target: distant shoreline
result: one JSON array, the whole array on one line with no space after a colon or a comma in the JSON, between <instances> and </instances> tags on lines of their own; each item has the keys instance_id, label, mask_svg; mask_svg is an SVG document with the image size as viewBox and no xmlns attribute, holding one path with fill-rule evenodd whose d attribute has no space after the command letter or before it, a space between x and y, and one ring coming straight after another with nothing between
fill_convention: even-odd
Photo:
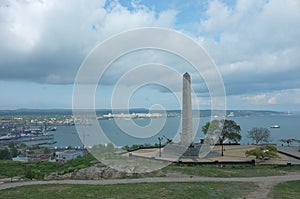
<instances>
[{"instance_id":1,"label":"distant shoreline","mask_svg":"<svg viewBox=\"0 0 300 199\"><path fill-rule=\"evenodd\" d=\"M73 110L71 109L17 109L13 110L0 110L0 116L14 116L33 115L31 116L38 115L73 115ZM217 113L217 115L225 116L224 115L225 112L226 116L233 112L235 117L242 116L249 116L258 115L262 116L275 115L296 114L298 112L295 112L291 113L287 111L285 112L281 111L263 110L214 110L213 114ZM173 115L171 114L177 115L181 114L181 110L153 110L149 111L148 109L140 108L134 108L129 110L125 109L96 109L96 115L105 115L113 113L116 114L120 114L125 113L123 114L142 113L162 113L166 112L169 115ZM213 115L212 114L212 110L206 109L202 110L193 110L193 112L198 113L200 111L201 117L205 117ZM94 111L92 110L83 110L81 111L87 112ZM77 110L78 112L81 110Z\"/></svg>"}]
</instances>

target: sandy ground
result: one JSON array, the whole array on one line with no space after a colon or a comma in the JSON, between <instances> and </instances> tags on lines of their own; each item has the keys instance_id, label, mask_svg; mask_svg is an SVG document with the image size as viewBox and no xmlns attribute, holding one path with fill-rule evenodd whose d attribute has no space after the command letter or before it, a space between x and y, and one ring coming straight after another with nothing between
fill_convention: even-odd
<instances>
[{"instance_id":1,"label":"sandy ground","mask_svg":"<svg viewBox=\"0 0 300 199\"><path fill-rule=\"evenodd\" d=\"M255 160L255 157L253 156L246 157L245 153L248 149L249 150L253 149L257 147L256 145L225 145L224 148L224 156L221 156L221 146L214 146L211 151L214 155L213 157L208 156L203 158L182 158L178 159L169 157L158 157L159 151L160 150L156 148L150 149L141 149L130 153L133 155L136 156L151 158L161 159L171 161L177 161L179 160L183 162L211 162L220 161L218 162L226 161L237 162L244 161L248 161ZM296 164L300 164L300 160L291 157L283 154L279 153L279 158L273 158L269 160L266 160L262 161L256 160L257 163L262 164L285 164L289 163Z\"/></svg>"}]
</instances>

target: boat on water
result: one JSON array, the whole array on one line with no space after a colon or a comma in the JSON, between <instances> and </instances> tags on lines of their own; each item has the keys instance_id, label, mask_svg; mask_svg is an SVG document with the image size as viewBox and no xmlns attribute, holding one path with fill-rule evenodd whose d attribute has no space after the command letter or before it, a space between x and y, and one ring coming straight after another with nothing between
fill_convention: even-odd
<instances>
[{"instance_id":1,"label":"boat on water","mask_svg":"<svg viewBox=\"0 0 300 199\"><path fill-rule=\"evenodd\" d=\"M50 127L46 128L47 133L49 131L56 131L57 129L57 127Z\"/></svg>"},{"instance_id":2,"label":"boat on water","mask_svg":"<svg viewBox=\"0 0 300 199\"><path fill-rule=\"evenodd\" d=\"M280 128L280 125L277 124L270 127L271 128Z\"/></svg>"},{"instance_id":3,"label":"boat on water","mask_svg":"<svg viewBox=\"0 0 300 199\"><path fill-rule=\"evenodd\" d=\"M50 133L35 132L32 132L28 133L21 133L15 134L9 133L6 135L0 136L0 144L5 144L13 142L14 143L20 143L37 142L41 141L45 142L45 140L52 140L54 139L54 135Z\"/></svg>"},{"instance_id":4,"label":"boat on water","mask_svg":"<svg viewBox=\"0 0 300 199\"><path fill-rule=\"evenodd\" d=\"M24 142L28 141L37 140L42 140L53 139L54 135L52 134L44 133L42 134L35 134L37 135L32 134L28 134L14 135L8 135L0 136L0 141L21 141L19 142L26 141Z\"/></svg>"},{"instance_id":5,"label":"boat on water","mask_svg":"<svg viewBox=\"0 0 300 199\"><path fill-rule=\"evenodd\" d=\"M226 116L230 117L234 117L234 112L230 112L231 113Z\"/></svg>"}]
</instances>

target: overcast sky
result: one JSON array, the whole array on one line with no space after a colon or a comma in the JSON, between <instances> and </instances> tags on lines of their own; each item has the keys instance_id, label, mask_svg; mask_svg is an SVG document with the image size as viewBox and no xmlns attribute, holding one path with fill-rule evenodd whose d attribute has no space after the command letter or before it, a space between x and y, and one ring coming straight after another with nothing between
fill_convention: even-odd
<instances>
[{"instance_id":1,"label":"overcast sky","mask_svg":"<svg viewBox=\"0 0 300 199\"><path fill-rule=\"evenodd\" d=\"M134 1L124 0L116 1L94 0L22 0L18 1L0 0L0 109L37 108L71 108L73 84L78 69L90 51L98 44L116 34L139 27L160 27L177 30L191 37L205 49L219 69L224 82L227 98L227 109L246 109L296 111L300 110L300 0L240 0L186 1L178 0L166 1L156 0ZM133 54L116 61L102 78L102 85L97 89L96 98L96 108L110 108L111 94L116 82L132 65L155 62L173 66L180 72L185 72L185 63L177 57L168 53L149 50ZM129 101L131 106L148 108L155 104L161 104L168 109L179 109L179 104L170 90L153 85L148 85L137 90ZM200 108L205 109L210 107L209 94L201 77L192 75L192 86L198 96L192 99L200 103ZM178 89L174 92L180 92L181 86L181 80L169 78L166 74L161 77L156 70L151 74L142 74L134 77L133 80L150 76L154 78L165 78L173 84L178 84ZM122 98L119 105L122 106Z\"/></svg>"}]
</instances>

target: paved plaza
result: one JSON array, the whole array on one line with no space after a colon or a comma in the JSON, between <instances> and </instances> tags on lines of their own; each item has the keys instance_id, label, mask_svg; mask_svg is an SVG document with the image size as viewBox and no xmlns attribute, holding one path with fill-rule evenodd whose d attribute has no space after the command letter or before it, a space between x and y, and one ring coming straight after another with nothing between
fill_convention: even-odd
<instances>
[{"instance_id":1,"label":"paved plaza","mask_svg":"<svg viewBox=\"0 0 300 199\"><path fill-rule=\"evenodd\" d=\"M289 163L294 164L300 164L300 159L290 156L286 153L279 153L279 158L272 158L268 160L257 160L254 156L250 156L246 157L245 152L248 150L254 149L258 146L254 145L224 145L224 156L221 156L221 146L217 145L218 146L213 146L210 152L207 156L202 158L196 157L182 157L178 158L174 157L169 157L164 154L164 148L161 149L162 156L159 158L159 152L160 154L159 148L141 149L131 152L130 153L131 155L141 157L154 159L159 159L168 161L195 162L204 163L217 162L215 161L222 162L243 162L255 160L258 164L285 164ZM289 148L289 151L295 151L295 149ZM124 155L130 155L128 153Z\"/></svg>"}]
</instances>

